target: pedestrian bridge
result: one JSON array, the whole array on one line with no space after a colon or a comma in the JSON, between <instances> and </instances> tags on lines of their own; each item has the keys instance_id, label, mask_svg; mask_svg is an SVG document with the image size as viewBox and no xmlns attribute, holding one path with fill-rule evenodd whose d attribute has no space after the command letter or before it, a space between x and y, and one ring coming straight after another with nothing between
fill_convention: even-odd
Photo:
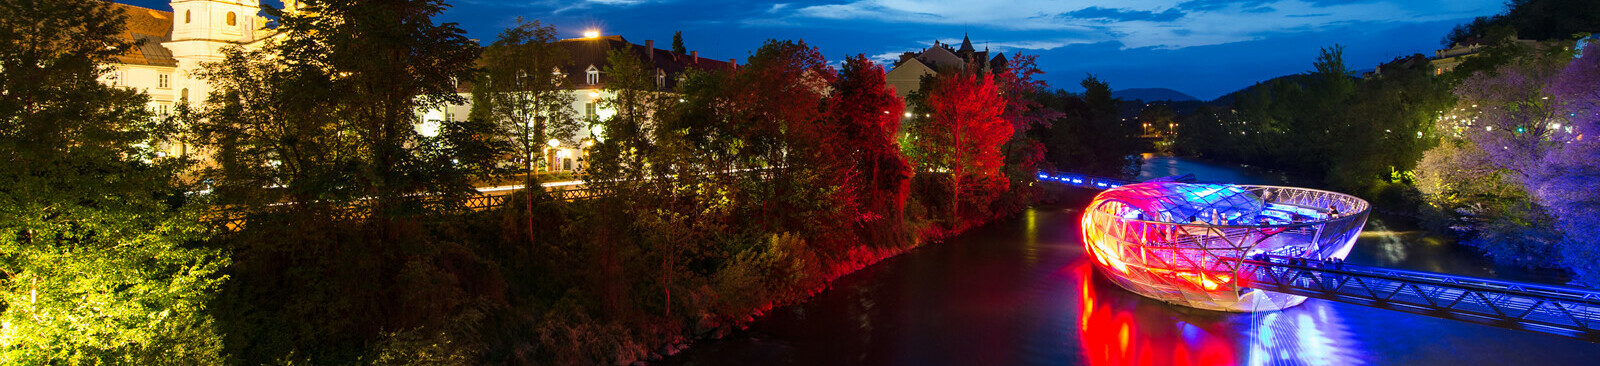
<instances>
[{"instance_id":1,"label":"pedestrian bridge","mask_svg":"<svg viewBox=\"0 0 1600 366\"><path fill-rule=\"evenodd\" d=\"M1559 335L1600 343L1600 290L1569 286L1540 284L1347 264L1342 261L1267 254L1259 254L1244 258L1220 258L1234 273L1228 277L1233 283L1212 286L1235 289L1241 293L1262 290L1274 293L1308 297L1512 329ZM1136 183L1131 181L1063 172L1041 171L1037 180L1049 184L1095 190L1105 190Z\"/></svg>"}]
</instances>

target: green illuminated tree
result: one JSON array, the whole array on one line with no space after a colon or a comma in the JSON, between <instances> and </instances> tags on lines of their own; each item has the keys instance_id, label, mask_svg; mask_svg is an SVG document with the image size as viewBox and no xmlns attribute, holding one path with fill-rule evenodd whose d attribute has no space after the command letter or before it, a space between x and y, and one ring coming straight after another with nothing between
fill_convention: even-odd
<instances>
[{"instance_id":1,"label":"green illuminated tree","mask_svg":"<svg viewBox=\"0 0 1600 366\"><path fill-rule=\"evenodd\" d=\"M198 205L178 176L191 162L180 157L165 156L154 148L172 137L172 122L146 110L147 96L136 91L106 86L97 79L107 75L114 57L138 45L123 38L125 15L109 3L94 1L9 1L0 3L0 103L0 325L0 364L207 364L220 362L218 337L205 307L223 278L217 271L229 262L221 251L194 244L207 234Z\"/></svg>"}]
</instances>

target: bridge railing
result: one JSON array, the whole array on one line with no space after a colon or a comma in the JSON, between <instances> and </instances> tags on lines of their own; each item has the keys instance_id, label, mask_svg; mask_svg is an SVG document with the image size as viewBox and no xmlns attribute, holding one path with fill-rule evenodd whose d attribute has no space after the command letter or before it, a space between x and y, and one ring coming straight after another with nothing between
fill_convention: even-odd
<instances>
[{"instance_id":1,"label":"bridge railing","mask_svg":"<svg viewBox=\"0 0 1600 366\"><path fill-rule=\"evenodd\" d=\"M1040 170L1037 174L1037 180L1044 181L1081 188L1104 190L1117 187L1138 182L1133 181L1102 177L1093 176L1074 173L1054 171Z\"/></svg>"},{"instance_id":2,"label":"bridge railing","mask_svg":"<svg viewBox=\"0 0 1600 366\"><path fill-rule=\"evenodd\" d=\"M553 200L568 202L606 196L611 191L587 186L579 186L575 188L570 187L550 189L547 192ZM474 211L480 211L505 206L511 194L499 194L479 193L470 196L459 202L461 206ZM248 221L248 216L231 216L212 220L216 228L225 231L236 231L242 228ZM351 205L340 210L353 211L359 210L360 206ZM425 205L448 204L457 204L434 200L433 202L426 202Z\"/></svg>"},{"instance_id":3,"label":"bridge railing","mask_svg":"<svg viewBox=\"0 0 1600 366\"><path fill-rule=\"evenodd\" d=\"M1600 343L1600 290L1565 286L1536 284L1436 273L1401 270L1304 259L1262 255L1243 259L1237 283L1244 287L1380 308L1428 316L1572 337Z\"/></svg>"}]
</instances>

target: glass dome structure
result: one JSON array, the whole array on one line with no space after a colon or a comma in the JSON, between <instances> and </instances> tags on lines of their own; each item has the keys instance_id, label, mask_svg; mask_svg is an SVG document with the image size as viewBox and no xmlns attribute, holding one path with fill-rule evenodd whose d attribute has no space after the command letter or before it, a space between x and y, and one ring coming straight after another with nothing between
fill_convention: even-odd
<instances>
[{"instance_id":1,"label":"glass dome structure","mask_svg":"<svg viewBox=\"0 0 1600 366\"><path fill-rule=\"evenodd\" d=\"M1114 187L1097 195L1081 218L1085 245L1104 274L1121 287L1138 294L1174 304L1209 310L1240 312L1276 310L1300 304L1306 298L1240 287L1237 280L1244 259L1258 254L1324 260L1345 258L1365 224L1371 206L1365 201L1349 195L1319 190L1290 187L1201 183L1159 180Z\"/></svg>"}]
</instances>

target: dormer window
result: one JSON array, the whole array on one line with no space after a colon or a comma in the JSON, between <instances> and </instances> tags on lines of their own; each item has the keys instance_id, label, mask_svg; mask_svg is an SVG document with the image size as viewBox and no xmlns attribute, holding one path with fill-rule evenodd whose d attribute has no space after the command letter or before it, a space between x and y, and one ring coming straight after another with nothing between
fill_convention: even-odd
<instances>
[{"instance_id":1,"label":"dormer window","mask_svg":"<svg viewBox=\"0 0 1600 366\"><path fill-rule=\"evenodd\" d=\"M587 75L586 80L587 84L598 84L599 82L600 71L591 64L586 71Z\"/></svg>"},{"instance_id":2,"label":"dormer window","mask_svg":"<svg viewBox=\"0 0 1600 366\"><path fill-rule=\"evenodd\" d=\"M664 71L660 69L657 69L656 82L658 89L665 89L665 80L666 80Z\"/></svg>"}]
</instances>

